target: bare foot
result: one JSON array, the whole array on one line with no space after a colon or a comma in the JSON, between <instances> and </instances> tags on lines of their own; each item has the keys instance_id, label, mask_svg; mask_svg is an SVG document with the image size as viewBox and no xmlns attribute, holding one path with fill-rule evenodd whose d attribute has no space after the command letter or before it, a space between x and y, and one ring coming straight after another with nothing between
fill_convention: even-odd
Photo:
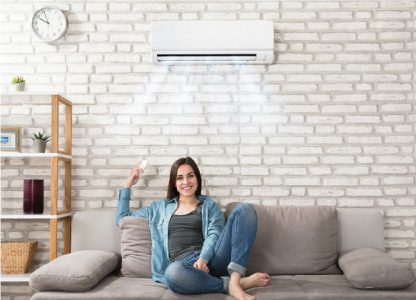
<instances>
[{"instance_id":1,"label":"bare foot","mask_svg":"<svg viewBox=\"0 0 416 300\"><path fill-rule=\"evenodd\" d=\"M241 278L240 281L241 288L244 290L255 287L263 287L267 286L270 282L270 276L266 273L262 273L258 272L253 274L248 277Z\"/></svg>"},{"instance_id":2,"label":"bare foot","mask_svg":"<svg viewBox=\"0 0 416 300\"><path fill-rule=\"evenodd\" d=\"M240 285L240 280L241 276L237 272L233 272L231 275L228 287L228 291L229 295L233 296L236 300L254 300L257 299L253 296L245 292Z\"/></svg>"}]
</instances>

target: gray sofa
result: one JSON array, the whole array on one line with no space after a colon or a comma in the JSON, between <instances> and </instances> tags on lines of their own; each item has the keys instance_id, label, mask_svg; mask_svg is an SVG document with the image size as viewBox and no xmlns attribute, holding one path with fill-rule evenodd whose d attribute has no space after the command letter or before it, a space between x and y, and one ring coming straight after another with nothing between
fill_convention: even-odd
<instances>
[{"instance_id":1,"label":"gray sofa","mask_svg":"<svg viewBox=\"0 0 416 300\"><path fill-rule=\"evenodd\" d=\"M292 299L398 299L416 299L416 283L400 290L358 289L354 288L337 266L336 262L329 267L315 267L323 263L321 258L337 260L340 254L351 252L351 250L370 247L376 249L384 250L384 222L382 214L376 209L336 209L331 207L328 211L334 215L331 209L335 212L335 218L331 217L326 221L328 215L323 208L277 208L257 207L259 219L258 233L247 271L266 271L274 274L269 286L264 288L255 288L248 291L259 299L274 299L279 300ZM118 275L118 270L107 275L92 288L81 292L55 291L44 290L34 294L31 299L36 300L83 299L87 300L110 299L227 299L231 300L235 298L223 294L211 294L186 296L173 293L162 284L154 282L149 278L137 278ZM80 251L88 249L102 250L120 253L120 229L115 224L115 210L91 210L76 213L73 218L72 235L72 255ZM326 237L333 238L335 233L335 243L325 241ZM336 255L326 255L326 251L334 250ZM35 277L31 283L32 287L37 287ZM325 221L317 221L315 216ZM316 251L319 247L323 247L321 251ZM232 206L228 205L227 212Z\"/></svg>"}]
</instances>

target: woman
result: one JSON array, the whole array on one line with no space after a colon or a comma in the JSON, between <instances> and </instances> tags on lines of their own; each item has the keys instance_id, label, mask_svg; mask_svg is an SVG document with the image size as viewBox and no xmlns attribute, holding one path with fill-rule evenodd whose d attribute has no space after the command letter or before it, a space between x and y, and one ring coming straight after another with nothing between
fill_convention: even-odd
<instances>
[{"instance_id":1,"label":"woman","mask_svg":"<svg viewBox=\"0 0 416 300\"><path fill-rule=\"evenodd\" d=\"M170 177L167 194L167 198L154 202L149 206L136 211L130 211L129 205L131 187L138 182L142 169L134 168L127 180L125 188L120 189L116 221L119 223L122 217L129 216L144 217L149 219L152 243L152 268L153 280L164 283L173 291L182 294L226 293L240 300L256 299L244 291L249 288L269 285L270 277L265 273L256 273L248 277L244 277L250 251L255 239L257 227L257 217L254 208L248 204L239 204L231 213L225 226L223 213L214 200L207 196L201 194L201 177L199 169L191 157L181 158L174 162L171 168Z\"/></svg>"}]
</instances>

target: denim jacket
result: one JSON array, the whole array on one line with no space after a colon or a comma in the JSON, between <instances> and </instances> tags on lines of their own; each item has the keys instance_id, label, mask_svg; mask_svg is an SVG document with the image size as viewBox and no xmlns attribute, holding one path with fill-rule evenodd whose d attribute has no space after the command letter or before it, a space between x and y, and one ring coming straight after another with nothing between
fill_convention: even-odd
<instances>
[{"instance_id":1,"label":"denim jacket","mask_svg":"<svg viewBox=\"0 0 416 300\"><path fill-rule=\"evenodd\" d=\"M164 272L170 262L168 246L168 227L170 219L177 208L178 202L178 197L171 199L164 198L152 203L148 206L132 212L129 207L131 188L122 188L119 192L119 199L116 218L116 223L119 224L122 218L126 216L143 217L148 219L150 229L152 244L152 250L151 263L153 278L154 281L161 282L166 284L164 277ZM211 198L205 195L201 195L196 198L202 202L202 223L204 242L199 256L209 263L213 255L215 245L224 227L224 216L218 204Z\"/></svg>"}]
</instances>

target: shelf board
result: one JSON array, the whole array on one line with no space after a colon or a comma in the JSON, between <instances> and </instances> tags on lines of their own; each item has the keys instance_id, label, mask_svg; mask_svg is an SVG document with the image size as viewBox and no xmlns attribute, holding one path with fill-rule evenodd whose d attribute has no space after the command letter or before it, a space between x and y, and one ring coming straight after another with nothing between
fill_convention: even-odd
<instances>
[{"instance_id":1,"label":"shelf board","mask_svg":"<svg viewBox=\"0 0 416 300\"><path fill-rule=\"evenodd\" d=\"M4 92L0 92L0 95L3 96L47 96L49 97L53 95L58 95L63 96L59 93L54 93L36 92L19 92L11 91L8 91Z\"/></svg>"},{"instance_id":2,"label":"shelf board","mask_svg":"<svg viewBox=\"0 0 416 300\"><path fill-rule=\"evenodd\" d=\"M72 212L64 213L56 215L50 214L50 211L46 211L45 210L43 214L25 214L20 210L3 210L0 215L0 219L3 220L44 220L57 219L61 219L72 215L73 213Z\"/></svg>"},{"instance_id":3,"label":"shelf board","mask_svg":"<svg viewBox=\"0 0 416 300\"><path fill-rule=\"evenodd\" d=\"M1 273L0 280L2 283L25 282L25 283L29 282L29 278L31 273L17 274L5 274Z\"/></svg>"},{"instance_id":4,"label":"shelf board","mask_svg":"<svg viewBox=\"0 0 416 300\"><path fill-rule=\"evenodd\" d=\"M72 159L72 157L73 156L59 153L31 153L11 152L7 152L3 151L1 152L0 153L0 157L3 158L45 158L58 157L68 159Z\"/></svg>"}]
</instances>

